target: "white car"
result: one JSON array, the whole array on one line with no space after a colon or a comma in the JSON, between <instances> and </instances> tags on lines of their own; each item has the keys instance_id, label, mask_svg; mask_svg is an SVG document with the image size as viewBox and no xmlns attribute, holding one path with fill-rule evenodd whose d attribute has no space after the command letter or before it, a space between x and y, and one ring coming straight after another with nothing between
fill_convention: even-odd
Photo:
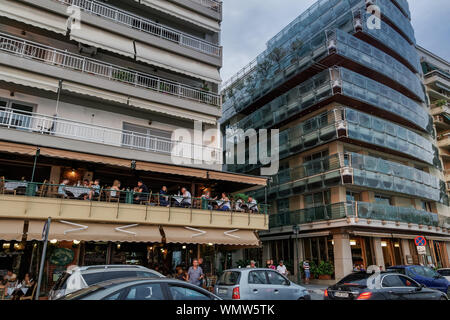
<instances>
[{"instance_id":1,"label":"white car","mask_svg":"<svg viewBox=\"0 0 450 320\"><path fill-rule=\"evenodd\" d=\"M436 271L443 276L449 281L450 281L450 268L443 268Z\"/></svg>"},{"instance_id":2,"label":"white car","mask_svg":"<svg viewBox=\"0 0 450 320\"><path fill-rule=\"evenodd\" d=\"M48 300L55 300L73 292L104 281L123 278L165 278L163 275L155 271L141 266L129 265L99 265L95 266L76 267L63 273L57 281L49 293Z\"/></svg>"}]
</instances>

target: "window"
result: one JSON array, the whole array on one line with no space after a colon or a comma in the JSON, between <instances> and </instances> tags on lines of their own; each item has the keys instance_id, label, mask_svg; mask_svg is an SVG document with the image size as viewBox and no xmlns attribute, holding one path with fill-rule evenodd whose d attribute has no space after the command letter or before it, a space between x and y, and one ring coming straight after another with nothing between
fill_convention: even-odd
<instances>
[{"instance_id":1,"label":"window","mask_svg":"<svg viewBox=\"0 0 450 320\"><path fill-rule=\"evenodd\" d=\"M279 213L286 212L290 211L289 210L289 199L279 199L281 200L277 200L277 209Z\"/></svg>"},{"instance_id":2,"label":"window","mask_svg":"<svg viewBox=\"0 0 450 320\"><path fill-rule=\"evenodd\" d=\"M171 146L170 142L172 137L172 132L150 128L127 123L123 123L123 130L125 131L122 136L122 144L126 146L130 146L143 149L156 149L160 151L164 151L171 152Z\"/></svg>"},{"instance_id":3,"label":"window","mask_svg":"<svg viewBox=\"0 0 450 320\"><path fill-rule=\"evenodd\" d=\"M224 272L217 283L219 285L225 285L230 286L238 284L240 280L241 273L240 272L230 271L226 271L228 272Z\"/></svg>"},{"instance_id":4,"label":"window","mask_svg":"<svg viewBox=\"0 0 450 320\"><path fill-rule=\"evenodd\" d=\"M386 196L377 194L375 196L375 203L379 204L390 205L391 205L392 201L391 202L391 197Z\"/></svg>"},{"instance_id":5,"label":"window","mask_svg":"<svg viewBox=\"0 0 450 320\"><path fill-rule=\"evenodd\" d=\"M196 290L181 286L179 286L170 285L169 290L173 298L173 300L212 300L209 296Z\"/></svg>"},{"instance_id":6,"label":"window","mask_svg":"<svg viewBox=\"0 0 450 320\"><path fill-rule=\"evenodd\" d=\"M385 287L401 287L405 286L404 281L402 281L398 275L389 275L385 277L384 277L382 281L382 286Z\"/></svg>"},{"instance_id":7,"label":"window","mask_svg":"<svg viewBox=\"0 0 450 320\"><path fill-rule=\"evenodd\" d=\"M329 153L328 150L323 150L325 151L318 152L311 155L307 156L304 157L304 162L306 162L323 158L328 157Z\"/></svg>"},{"instance_id":8,"label":"window","mask_svg":"<svg viewBox=\"0 0 450 320\"><path fill-rule=\"evenodd\" d=\"M326 191L309 194L304 196L305 202L305 207L308 208L316 207L321 206L327 205L331 203L331 194L329 190Z\"/></svg>"},{"instance_id":9,"label":"window","mask_svg":"<svg viewBox=\"0 0 450 320\"><path fill-rule=\"evenodd\" d=\"M136 271L136 276L139 278L158 278L161 277L157 274L152 272L142 271Z\"/></svg>"},{"instance_id":10,"label":"window","mask_svg":"<svg viewBox=\"0 0 450 320\"><path fill-rule=\"evenodd\" d=\"M103 281L103 273L101 272L95 272L97 273L83 274L83 277L87 285L89 286Z\"/></svg>"},{"instance_id":11,"label":"window","mask_svg":"<svg viewBox=\"0 0 450 320\"><path fill-rule=\"evenodd\" d=\"M347 191L346 194L346 199L348 203L351 203L357 201L361 201L360 198L360 193L358 193L351 191Z\"/></svg>"},{"instance_id":12,"label":"window","mask_svg":"<svg viewBox=\"0 0 450 320\"><path fill-rule=\"evenodd\" d=\"M430 268L426 267L422 267L426 277L432 278L437 277L440 275L437 272Z\"/></svg>"},{"instance_id":13,"label":"window","mask_svg":"<svg viewBox=\"0 0 450 320\"><path fill-rule=\"evenodd\" d=\"M424 268L420 266L413 266L415 267L411 267L411 270L417 275L425 277L426 276L425 273Z\"/></svg>"},{"instance_id":14,"label":"window","mask_svg":"<svg viewBox=\"0 0 450 320\"><path fill-rule=\"evenodd\" d=\"M267 284L266 274L265 271L251 271L250 273L249 271L248 282L250 284Z\"/></svg>"},{"instance_id":15,"label":"window","mask_svg":"<svg viewBox=\"0 0 450 320\"><path fill-rule=\"evenodd\" d=\"M113 279L128 278L132 278L137 276L136 273L136 271L111 271L109 272L103 272L103 277L102 281L112 280Z\"/></svg>"},{"instance_id":16,"label":"window","mask_svg":"<svg viewBox=\"0 0 450 320\"><path fill-rule=\"evenodd\" d=\"M284 285L287 281L282 275L277 272L272 271L268 271L267 274L269 284L276 285Z\"/></svg>"},{"instance_id":17,"label":"window","mask_svg":"<svg viewBox=\"0 0 450 320\"><path fill-rule=\"evenodd\" d=\"M0 100L0 125L7 125L11 128L22 129L26 129L31 127L32 119L29 114L33 112L33 106L25 103L15 101L7 100Z\"/></svg>"},{"instance_id":18,"label":"window","mask_svg":"<svg viewBox=\"0 0 450 320\"><path fill-rule=\"evenodd\" d=\"M421 201L421 204L422 210L429 212L433 212L432 211L431 203L429 202Z\"/></svg>"},{"instance_id":19,"label":"window","mask_svg":"<svg viewBox=\"0 0 450 320\"><path fill-rule=\"evenodd\" d=\"M131 287L128 292L128 293L124 299L125 300L164 300L164 297L161 288L160 284L156 283L146 283L148 284L143 284Z\"/></svg>"}]
</instances>

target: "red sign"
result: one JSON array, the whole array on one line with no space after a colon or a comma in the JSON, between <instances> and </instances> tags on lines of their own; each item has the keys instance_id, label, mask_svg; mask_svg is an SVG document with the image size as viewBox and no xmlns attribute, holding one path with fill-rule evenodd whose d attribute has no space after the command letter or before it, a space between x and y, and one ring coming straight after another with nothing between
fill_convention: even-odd
<instances>
[{"instance_id":1,"label":"red sign","mask_svg":"<svg viewBox=\"0 0 450 320\"><path fill-rule=\"evenodd\" d=\"M427 244L425 237L421 236L419 236L415 238L415 242L416 246L426 246L426 242Z\"/></svg>"}]
</instances>

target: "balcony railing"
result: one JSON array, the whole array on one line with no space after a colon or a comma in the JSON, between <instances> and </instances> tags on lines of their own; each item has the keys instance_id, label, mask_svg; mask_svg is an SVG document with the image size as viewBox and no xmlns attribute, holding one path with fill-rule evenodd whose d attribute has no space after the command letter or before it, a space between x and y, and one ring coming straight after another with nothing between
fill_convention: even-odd
<instances>
[{"instance_id":1,"label":"balcony railing","mask_svg":"<svg viewBox=\"0 0 450 320\"><path fill-rule=\"evenodd\" d=\"M56 198L70 200L78 200L104 202L111 202L119 204L129 204L153 206L189 208L212 211L212 210L254 214L268 214L270 206L265 204L248 204L243 201L239 202L232 200L227 203L223 201L196 197L186 198L180 195L174 195L154 193L141 193L129 189L118 190L100 186L96 189L92 186L72 186L45 182L41 183L25 181L21 181L7 180L2 177L0 179L0 195L24 196L46 198Z\"/></svg>"},{"instance_id":2,"label":"balcony railing","mask_svg":"<svg viewBox=\"0 0 450 320\"><path fill-rule=\"evenodd\" d=\"M318 222L335 220L349 218L358 218L383 221L392 221L404 223L446 228L450 227L448 219L443 218L440 220L437 214L408 207L397 207L383 204L359 202L351 203L340 203L321 206L270 215L269 220L269 224L270 228Z\"/></svg>"},{"instance_id":3,"label":"balcony railing","mask_svg":"<svg viewBox=\"0 0 450 320\"><path fill-rule=\"evenodd\" d=\"M220 13L222 13L222 1L214 0L190 0L193 2L197 3L214 11Z\"/></svg>"},{"instance_id":4,"label":"balcony railing","mask_svg":"<svg viewBox=\"0 0 450 320\"><path fill-rule=\"evenodd\" d=\"M167 27L153 21L130 13L100 2L89 0L54 0L70 6L77 6L82 10L89 13L127 26L134 29L151 34L158 37L174 42L186 47L214 56L221 57L222 55L222 48L219 46L196 37L184 33L175 29ZM206 2L206 0L200 1L197 2Z\"/></svg>"},{"instance_id":5,"label":"balcony railing","mask_svg":"<svg viewBox=\"0 0 450 320\"><path fill-rule=\"evenodd\" d=\"M154 136L142 134L130 131L114 129L75 121L72 120L15 110L0 108L0 127L25 131L45 135L67 138L88 142L98 143L106 145L129 148L143 151L163 153L169 155L181 156L175 150L183 150L181 157L191 158L195 154L194 150L200 149L204 151L201 153L210 155L212 161L220 162L221 153L219 149L174 141L170 139Z\"/></svg>"},{"instance_id":6,"label":"balcony railing","mask_svg":"<svg viewBox=\"0 0 450 320\"><path fill-rule=\"evenodd\" d=\"M111 81L117 81L131 86L144 88L185 99L193 100L198 102L220 107L221 103L220 95L208 92L176 82L125 68L64 51L37 43L25 40L5 34L0 33L0 51L6 52L24 58L31 59L59 67L101 77Z\"/></svg>"}]
</instances>

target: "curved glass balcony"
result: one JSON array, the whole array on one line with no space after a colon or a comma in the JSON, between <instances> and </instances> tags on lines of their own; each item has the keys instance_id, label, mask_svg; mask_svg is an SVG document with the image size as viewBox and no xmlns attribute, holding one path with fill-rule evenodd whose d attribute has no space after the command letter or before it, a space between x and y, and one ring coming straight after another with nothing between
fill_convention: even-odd
<instances>
[{"instance_id":1,"label":"curved glass balcony","mask_svg":"<svg viewBox=\"0 0 450 320\"><path fill-rule=\"evenodd\" d=\"M416 125L420 126L424 131L431 132L433 127L432 118L424 108L416 102L400 93L380 83L344 68L337 68L335 69L327 69L285 93L243 119L233 126L245 130L249 129L268 128L280 123L305 110L335 95L335 92L378 108L387 111L395 116L399 116ZM334 88L340 88L341 92L332 89Z\"/></svg>"},{"instance_id":2,"label":"curved glass balcony","mask_svg":"<svg viewBox=\"0 0 450 320\"><path fill-rule=\"evenodd\" d=\"M412 44L416 44L416 40L414 35L414 31L410 21L394 3L390 0L372 0L372 2L380 8L381 14L389 20L393 24L406 36L408 41Z\"/></svg>"},{"instance_id":3,"label":"curved glass balcony","mask_svg":"<svg viewBox=\"0 0 450 320\"><path fill-rule=\"evenodd\" d=\"M375 203L371 203L357 202L356 205L358 209L357 212L356 217L365 219L378 220L393 221L423 225L438 227L439 225L439 220L438 215L434 213L416 209L411 207L399 207Z\"/></svg>"},{"instance_id":4,"label":"curved glass balcony","mask_svg":"<svg viewBox=\"0 0 450 320\"><path fill-rule=\"evenodd\" d=\"M420 72L421 69L419 57L414 45L412 45L396 31L385 22L381 21L381 29L369 29L371 15L364 10L361 10L361 20L363 21L358 21L358 18L355 18L355 25L363 26L362 27L363 32L370 35L392 50L396 52L399 56L406 60L414 70L416 72Z\"/></svg>"},{"instance_id":5,"label":"curved glass balcony","mask_svg":"<svg viewBox=\"0 0 450 320\"><path fill-rule=\"evenodd\" d=\"M275 190L278 194L278 199L319 189L326 188L340 184L351 184L374 189L393 192L444 203L446 199L446 192L440 189L440 180L436 177L423 171L405 165L375 157L353 153L335 154L324 158L306 162L299 166L280 171L277 175L273 176L269 186L269 193Z\"/></svg>"},{"instance_id":6,"label":"curved glass balcony","mask_svg":"<svg viewBox=\"0 0 450 320\"><path fill-rule=\"evenodd\" d=\"M406 17L410 20L411 19L411 15L409 7L409 4L407 0L390 0L394 3L396 3L401 10L401 11L404 15Z\"/></svg>"},{"instance_id":7,"label":"curved glass balcony","mask_svg":"<svg viewBox=\"0 0 450 320\"><path fill-rule=\"evenodd\" d=\"M329 205L303 209L292 211L273 214L269 216L269 227L272 228L284 226L298 225L311 223L349 218L358 218L385 221L391 221L436 227L448 227L448 221L439 221L439 216L434 213L420 210L410 207L398 207L387 205L373 203L357 202L352 203L338 203Z\"/></svg>"},{"instance_id":8,"label":"curved glass balcony","mask_svg":"<svg viewBox=\"0 0 450 320\"><path fill-rule=\"evenodd\" d=\"M341 79L342 77L342 94L367 103L401 117L417 125L430 134L433 132L433 121L426 109L416 102L400 93L380 83L363 76L357 73L344 68L339 68Z\"/></svg>"},{"instance_id":9,"label":"curved glass balcony","mask_svg":"<svg viewBox=\"0 0 450 320\"><path fill-rule=\"evenodd\" d=\"M358 140L382 147L400 152L419 159L427 163L435 166L439 166L439 157L435 150L431 141L412 131L403 127L377 117L372 116L349 108L345 108L345 116L347 128L347 136L352 139Z\"/></svg>"},{"instance_id":10,"label":"curved glass balcony","mask_svg":"<svg viewBox=\"0 0 450 320\"><path fill-rule=\"evenodd\" d=\"M418 97L421 101L425 101L425 95L422 86L421 80L409 69L389 55L369 44L339 29L336 29L328 34L329 43L328 47L330 51L331 47L336 50L338 54L376 71L386 76L395 81Z\"/></svg>"}]
</instances>

